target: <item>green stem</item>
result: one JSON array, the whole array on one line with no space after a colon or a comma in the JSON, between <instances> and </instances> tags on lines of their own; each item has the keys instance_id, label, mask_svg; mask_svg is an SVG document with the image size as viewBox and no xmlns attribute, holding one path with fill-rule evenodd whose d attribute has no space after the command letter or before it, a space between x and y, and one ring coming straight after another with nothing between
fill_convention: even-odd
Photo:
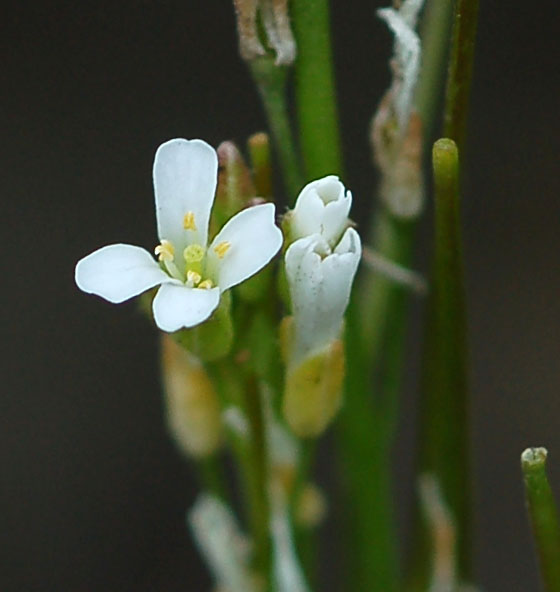
<instances>
[{"instance_id":1,"label":"green stem","mask_svg":"<svg viewBox=\"0 0 560 592\"><path fill-rule=\"evenodd\" d=\"M459 183L459 161L457 147L451 139L440 139L433 146L433 164L435 199L435 238L432 277L423 365L422 394L420 416L420 473L435 474L456 526L457 542L456 572L460 581L468 581L471 575L470 546L471 534L470 505L470 472L468 404L468 359L460 218ZM412 561L411 590L423 590L430 576L430 535L428 527L418 511Z\"/></svg>"},{"instance_id":2,"label":"green stem","mask_svg":"<svg viewBox=\"0 0 560 592\"><path fill-rule=\"evenodd\" d=\"M560 592L560 526L556 504L546 474L546 463L547 451L543 448L529 448L524 451L521 457L521 462L527 499L527 504L540 563L541 575L547 592Z\"/></svg>"},{"instance_id":3,"label":"green stem","mask_svg":"<svg viewBox=\"0 0 560 592\"><path fill-rule=\"evenodd\" d=\"M296 145L291 127L286 100L286 69L280 66L276 66L272 57L267 56L250 61L250 69L264 106L282 171L286 191L295 199L303 184L303 178L301 172Z\"/></svg>"},{"instance_id":4,"label":"green stem","mask_svg":"<svg viewBox=\"0 0 560 592\"><path fill-rule=\"evenodd\" d=\"M314 462L316 457L317 443L315 439L300 440L300 456L297 471L291 493L289 502L291 513L291 522L293 526L297 551L304 574L308 582L312 587L316 580L317 554L315 530L306 526L299 526L295 520L298 505L303 488L307 483L312 481L313 475Z\"/></svg>"},{"instance_id":5,"label":"green stem","mask_svg":"<svg viewBox=\"0 0 560 592\"><path fill-rule=\"evenodd\" d=\"M357 291L358 305L360 312L359 328L362 346L366 352L365 356L377 366L383 350L384 338L387 334L390 318L396 318L395 314L388 317L388 310L392 303L395 292L403 292L402 288L396 285L394 280L368 270L363 275ZM412 258L414 239L414 222L398 220L388 212L386 208L382 207L378 210L372 234L375 252L393 262L406 267L410 267Z\"/></svg>"},{"instance_id":6,"label":"green stem","mask_svg":"<svg viewBox=\"0 0 560 592\"><path fill-rule=\"evenodd\" d=\"M215 453L209 456L201 459L197 463L202 489L211 493L215 496L229 503L229 498L219 458Z\"/></svg>"},{"instance_id":7,"label":"green stem","mask_svg":"<svg viewBox=\"0 0 560 592\"><path fill-rule=\"evenodd\" d=\"M268 493L268 476L269 472L268 459L268 450L261 396L255 380L250 378L245 393L244 408L249 424L249 448L247 472L247 484L251 510L250 519L254 545L255 559L255 568L269 578L271 571L271 556L269 518L270 512Z\"/></svg>"},{"instance_id":8,"label":"green stem","mask_svg":"<svg viewBox=\"0 0 560 592\"><path fill-rule=\"evenodd\" d=\"M456 0L452 43L446 91L444 122L444 136L450 138L455 141L461 154L464 150L472 76L477 28L479 0Z\"/></svg>"},{"instance_id":9,"label":"green stem","mask_svg":"<svg viewBox=\"0 0 560 592\"><path fill-rule=\"evenodd\" d=\"M436 121L436 117L439 110L440 102L443 94L442 89L452 21L454 3L449 0L428 0L422 20L421 32L422 56L422 66L415 94L415 106L422 119L425 144L430 144Z\"/></svg>"},{"instance_id":10,"label":"green stem","mask_svg":"<svg viewBox=\"0 0 560 592\"><path fill-rule=\"evenodd\" d=\"M403 373L408 297L406 289L388 278L366 271L358 288L356 300L351 306L348 319L346 401L339 423L340 456L347 499L351 501L350 517L352 544L351 569L354 589L384 592L399 589L399 567L390 457L398 414L398 405ZM382 255L399 264L409 266L412 255L414 224L398 221L383 208L376 219L374 238L377 249Z\"/></svg>"},{"instance_id":11,"label":"green stem","mask_svg":"<svg viewBox=\"0 0 560 592\"><path fill-rule=\"evenodd\" d=\"M301 143L307 179L316 179L329 174L343 174L343 168L337 114L335 83L330 35L329 9L328 0L291 0L291 11L297 45L296 74L296 94Z\"/></svg>"},{"instance_id":12,"label":"green stem","mask_svg":"<svg viewBox=\"0 0 560 592\"><path fill-rule=\"evenodd\" d=\"M245 508L246 518L253 543L253 565L256 571L266 578L268 592L271 574L271 554L269 520L268 477L268 453L261 396L253 375L240 365L234 364L228 359L222 359L210 365L212 375L216 383L223 408L239 408L247 420L247 433L240 433L234 429L227 430L229 443L238 468L241 480L242 498Z\"/></svg>"}]
</instances>

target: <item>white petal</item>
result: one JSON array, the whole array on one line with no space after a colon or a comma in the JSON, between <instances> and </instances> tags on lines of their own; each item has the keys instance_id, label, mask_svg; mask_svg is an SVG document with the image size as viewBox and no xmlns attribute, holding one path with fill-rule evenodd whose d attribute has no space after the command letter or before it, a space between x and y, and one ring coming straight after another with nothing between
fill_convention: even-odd
<instances>
[{"instance_id":1,"label":"white petal","mask_svg":"<svg viewBox=\"0 0 560 592\"><path fill-rule=\"evenodd\" d=\"M274 257L281 247L283 240L282 231L274 224L275 206L269 203L248 208L240 212L230 219L214 239L208 251L207 257L210 275L214 277L217 284L222 291L240 283L260 270ZM218 258L212 247L224 242L230 243L230 248L222 259Z\"/></svg>"},{"instance_id":2,"label":"white petal","mask_svg":"<svg viewBox=\"0 0 560 592\"><path fill-rule=\"evenodd\" d=\"M153 174L159 240L168 240L174 244L176 255L180 256L187 244L198 243L206 247L209 218L216 190L218 164L216 151L203 140L173 139L161 145L155 155ZM189 212L193 212L196 228L195 232L184 230L184 216Z\"/></svg>"},{"instance_id":3,"label":"white petal","mask_svg":"<svg viewBox=\"0 0 560 592\"><path fill-rule=\"evenodd\" d=\"M322 235L331 244L335 243L348 223L348 215L351 205L351 193L346 191L344 186L336 176L331 175L310 183L302 190L296 202L293 213L292 222L293 237L297 239L317 233Z\"/></svg>"},{"instance_id":4,"label":"white petal","mask_svg":"<svg viewBox=\"0 0 560 592\"><path fill-rule=\"evenodd\" d=\"M161 269L151 255L145 250L139 247L125 244L117 244L104 247L95 251L79 261L76 266L75 273L75 280L78 287L85 292L95 294L113 303L119 303L131 298L159 284L172 281L170 277Z\"/></svg>"},{"instance_id":5,"label":"white petal","mask_svg":"<svg viewBox=\"0 0 560 592\"><path fill-rule=\"evenodd\" d=\"M358 264L361 257L362 250L360 237L357 231L352 228L348 228L345 232L335 249L334 252L339 254L346 253L351 253Z\"/></svg>"},{"instance_id":6,"label":"white petal","mask_svg":"<svg viewBox=\"0 0 560 592\"><path fill-rule=\"evenodd\" d=\"M296 334L296 341L293 362L298 361L313 352L323 348L339 335L344 314L349 301L352 284L361 256L361 245L359 237L355 230L348 228L334 253L322 258L319 253L325 253L325 242L317 235L296 241L291 245L286 254L286 270L292 303Z\"/></svg>"},{"instance_id":7,"label":"white petal","mask_svg":"<svg viewBox=\"0 0 560 592\"><path fill-rule=\"evenodd\" d=\"M322 233L326 240L333 244L339 240L341 234L348 225L348 216L352 201L352 195L349 190L342 199L328 203L325 207L322 224Z\"/></svg>"},{"instance_id":8,"label":"white petal","mask_svg":"<svg viewBox=\"0 0 560 592\"><path fill-rule=\"evenodd\" d=\"M166 284L161 286L153 302L153 308L154 320L159 328L167 332L173 332L183 328L190 328L206 320L218 306L220 298L220 292L218 288L206 290L186 287L185 285L171 284Z\"/></svg>"}]
</instances>

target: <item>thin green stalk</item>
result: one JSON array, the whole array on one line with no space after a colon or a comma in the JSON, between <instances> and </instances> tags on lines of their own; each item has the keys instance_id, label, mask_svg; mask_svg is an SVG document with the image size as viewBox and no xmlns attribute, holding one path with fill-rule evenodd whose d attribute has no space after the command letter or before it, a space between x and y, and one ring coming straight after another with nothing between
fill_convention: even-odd
<instances>
[{"instance_id":1,"label":"thin green stalk","mask_svg":"<svg viewBox=\"0 0 560 592\"><path fill-rule=\"evenodd\" d=\"M341 449L343 494L349 503L344 505L342 517L346 527L345 568L344 590L376 592L393 592L399 589L398 559L394 529L395 520L391 479L391 461L389 452L383 445L381 439L370 433L367 447L354 446L355 455L349 455L350 447ZM363 427L354 425L355 431L360 431ZM358 437L356 443L363 439ZM389 538L385 538L388 532Z\"/></svg>"},{"instance_id":2,"label":"thin green stalk","mask_svg":"<svg viewBox=\"0 0 560 592\"><path fill-rule=\"evenodd\" d=\"M328 0L291 0L291 12L297 45L297 56L295 65L296 81L296 93L300 138L307 180L316 179L329 174L343 174L343 168L337 112L335 83L330 34L329 9Z\"/></svg>"},{"instance_id":3,"label":"thin green stalk","mask_svg":"<svg viewBox=\"0 0 560 592\"><path fill-rule=\"evenodd\" d=\"M247 433L240 433L235 429L227 430L228 440L239 471L245 515L253 543L253 565L256 571L266 578L267 583L266 592L269 592L271 579L271 547L269 521L270 519L268 493L268 452L266 444L261 396L253 376L239 365L233 363L228 359L222 359L211 364L211 372L216 384L223 408L239 408L247 420Z\"/></svg>"},{"instance_id":4,"label":"thin green stalk","mask_svg":"<svg viewBox=\"0 0 560 592\"><path fill-rule=\"evenodd\" d=\"M248 472L248 492L250 499L251 514L250 518L253 537L255 557L255 566L257 570L267 576L271 574L270 519L270 511L268 493L268 477L269 473L268 458L268 450L261 396L255 380L249 379L245 394L244 406L249 424L250 439L249 443Z\"/></svg>"},{"instance_id":5,"label":"thin green stalk","mask_svg":"<svg viewBox=\"0 0 560 592\"><path fill-rule=\"evenodd\" d=\"M419 473L432 473L438 482L456 526L457 544L456 571L460 581L470 580L471 571L470 471L468 397L468 358L460 217L459 182L459 159L456 145L451 139L440 139L433 146L433 165L435 200L435 236L432 277L424 355L419 440L420 444ZM412 561L411 590L423 590L428 582L431 566L430 537L426 523L418 511Z\"/></svg>"},{"instance_id":6,"label":"thin green stalk","mask_svg":"<svg viewBox=\"0 0 560 592\"><path fill-rule=\"evenodd\" d=\"M531 522L540 564L541 576L547 592L560 592L560 526L557 508L546 474L546 466L547 450L543 448L527 448L521 456L521 464L525 486L528 510Z\"/></svg>"},{"instance_id":7,"label":"thin green stalk","mask_svg":"<svg viewBox=\"0 0 560 592\"><path fill-rule=\"evenodd\" d=\"M357 302L360 312L359 329L361 336L361 343L369 362L377 365L383 352L384 340L392 319L399 315L387 315L390 307L395 308L393 304L393 298L395 291L399 292L403 289L395 284L394 280L377 273L367 270L362 276L357 292ZM389 260L405 267L410 267L414 242L414 222L397 220L385 207L379 209L375 218L372 235L375 243L375 251Z\"/></svg>"},{"instance_id":8,"label":"thin green stalk","mask_svg":"<svg viewBox=\"0 0 560 592\"><path fill-rule=\"evenodd\" d=\"M292 488L289 503L291 515L291 522L294 530L296 547L302 568L307 581L312 587L315 583L317 574L317 558L316 533L314 529L307 526L301 526L296 523L296 517L298 505L303 488L308 483L313 481L313 471L317 448L317 441L313 439L300 440L300 452L299 461L295 478Z\"/></svg>"},{"instance_id":9,"label":"thin green stalk","mask_svg":"<svg viewBox=\"0 0 560 592\"><path fill-rule=\"evenodd\" d=\"M415 94L415 106L422 119L424 139L430 144L436 121L437 115L443 94L442 90L448 53L454 3L450 0L428 0L422 19L421 29L422 63L420 75Z\"/></svg>"},{"instance_id":10,"label":"thin green stalk","mask_svg":"<svg viewBox=\"0 0 560 592\"><path fill-rule=\"evenodd\" d=\"M451 51L446 91L444 122L444 136L453 139L456 143L461 154L464 150L468 116L469 104L477 29L479 0L456 0Z\"/></svg>"},{"instance_id":11,"label":"thin green stalk","mask_svg":"<svg viewBox=\"0 0 560 592\"><path fill-rule=\"evenodd\" d=\"M365 269L349 312L347 337L348 363L345 404L339 423L339 447L347 499L352 503L352 549L356 547L353 542L355 536L365 542L359 553L350 558L355 588L360 589L360 581L367 582L363 589L374 591L389 591L398 589L399 571L398 549L392 486L392 465L390 457L398 416L399 396L402 382L409 296L406 288L379 274ZM375 219L374 235L377 252L392 261L408 267L410 263L414 241L414 224L398 220L383 208Z\"/></svg>"},{"instance_id":12,"label":"thin green stalk","mask_svg":"<svg viewBox=\"0 0 560 592\"><path fill-rule=\"evenodd\" d=\"M209 456L201 459L197 462L197 467L199 471L200 480L202 489L229 503L229 497L223 473L223 468L220 463L220 458L215 453Z\"/></svg>"},{"instance_id":13,"label":"thin green stalk","mask_svg":"<svg viewBox=\"0 0 560 592\"><path fill-rule=\"evenodd\" d=\"M273 57L268 56L255 59L249 63L251 72L262 99L282 172L286 191L295 199L303 184L303 177L301 173L297 149L290 122L286 100L286 77L287 73L285 67L276 66Z\"/></svg>"}]
</instances>

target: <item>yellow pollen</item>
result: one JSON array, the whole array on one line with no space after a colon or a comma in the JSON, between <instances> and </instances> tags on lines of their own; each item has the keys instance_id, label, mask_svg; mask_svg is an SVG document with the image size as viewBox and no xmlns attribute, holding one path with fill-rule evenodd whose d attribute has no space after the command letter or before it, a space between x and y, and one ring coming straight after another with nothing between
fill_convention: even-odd
<instances>
[{"instance_id":1,"label":"yellow pollen","mask_svg":"<svg viewBox=\"0 0 560 592\"><path fill-rule=\"evenodd\" d=\"M197 287L200 289L211 289L213 286L213 282L209 279L207 279L199 283Z\"/></svg>"},{"instance_id":2,"label":"yellow pollen","mask_svg":"<svg viewBox=\"0 0 560 592\"><path fill-rule=\"evenodd\" d=\"M189 270L188 272L187 270L187 282L192 282L193 285L196 286L199 284L202 278L200 274L194 271Z\"/></svg>"},{"instance_id":3,"label":"yellow pollen","mask_svg":"<svg viewBox=\"0 0 560 592\"><path fill-rule=\"evenodd\" d=\"M189 230L196 231L197 229L195 222L195 217L193 212L191 211L190 211L186 213L184 217L183 224L185 230Z\"/></svg>"},{"instance_id":4,"label":"yellow pollen","mask_svg":"<svg viewBox=\"0 0 560 592\"><path fill-rule=\"evenodd\" d=\"M213 248L214 251L220 259L222 259L230 249L231 245L232 244L227 241L223 241L217 245Z\"/></svg>"},{"instance_id":5,"label":"yellow pollen","mask_svg":"<svg viewBox=\"0 0 560 592\"><path fill-rule=\"evenodd\" d=\"M164 239L155 249L155 255L159 257L159 261L172 261L174 257L174 248L171 242Z\"/></svg>"},{"instance_id":6,"label":"yellow pollen","mask_svg":"<svg viewBox=\"0 0 560 592\"><path fill-rule=\"evenodd\" d=\"M205 253L205 249L201 245L197 244L192 244L185 248L183 254L184 258L187 264L192 263L197 263L202 261L204 257Z\"/></svg>"}]
</instances>

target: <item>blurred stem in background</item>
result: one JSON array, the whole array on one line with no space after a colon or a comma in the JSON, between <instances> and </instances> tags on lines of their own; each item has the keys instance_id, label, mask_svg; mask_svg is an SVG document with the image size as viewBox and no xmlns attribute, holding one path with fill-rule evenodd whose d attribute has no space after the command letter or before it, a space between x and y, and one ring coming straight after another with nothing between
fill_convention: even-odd
<instances>
[{"instance_id":1,"label":"blurred stem in background","mask_svg":"<svg viewBox=\"0 0 560 592\"><path fill-rule=\"evenodd\" d=\"M300 167L297 146L293 134L286 101L286 82L287 72L286 67L276 65L273 58L269 56L257 58L250 62L250 68L256 85L261 96L277 153L285 188L289 197L289 202L294 201L304 182Z\"/></svg>"},{"instance_id":2,"label":"blurred stem in background","mask_svg":"<svg viewBox=\"0 0 560 592\"><path fill-rule=\"evenodd\" d=\"M343 166L340 141L333 62L332 55L328 0L292 0L291 9L297 48L297 55L295 64L297 109L306 180L310 181L331 174L343 175Z\"/></svg>"},{"instance_id":3,"label":"blurred stem in background","mask_svg":"<svg viewBox=\"0 0 560 592\"><path fill-rule=\"evenodd\" d=\"M348 500L354 504L353 535L364 541L360 553L351 558L352 570L356 575L353 584L359 590L361 581L367 582L363 589L385 591L396 590L399 585L399 566L392 484L392 462L390 458L398 420L399 402L403 376L409 300L407 290L389 278L366 271L367 276L363 278L349 315L349 342L347 398L340 422L339 440ZM441 87L450 35L452 3L445 0L432 0L427 3L422 29L422 66L415 94L417 111L423 126L423 146L425 150L432 132L442 94ZM371 238L375 252L393 262L409 268L413 262L417 216L407 220L398 219L381 203L374 213Z\"/></svg>"},{"instance_id":4,"label":"blurred stem in background","mask_svg":"<svg viewBox=\"0 0 560 592\"><path fill-rule=\"evenodd\" d=\"M452 22L454 3L449 0L431 0L426 3L421 25L422 57L421 74L415 91L415 105L422 121L424 141L425 146L430 145L434 129L438 124L442 98L444 94L442 86L445 80L445 73L449 51L449 44Z\"/></svg>"},{"instance_id":5,"label":"blurred stem in background","mask_svg":"<svg viewBox=\"0 0 560 592\"><path fill-rule=\"evenodd\" d=\"M444 136L455 141L460 154L464 153L466 136L474 59L478 19L479 0L456 0L453 27L453 34L446 90L444 118Z\"/></svg>"},{"instance_id":6,"label":"blurred stem in background","mask_svg":"<svg viewBox=\"0 0 560 592\"><path fill-rule=\"evenodd\" d=\"M435 201L435 229L432 280L426 327L426 342L424 352L419 437L419 468L421 473L432 474L440 487L456 529L456 572L461 582L470 578L470 468L469 441L466 321L461 236L459 186L459 158L456 144L451 139L440 139L434 145L432 153ZM418 508L412 555L411 590L425 590L432 570L433 552L429 526Z\"/></svg>"},{"instance_id":7,"label":"blurred stem in background","mask_svg":"<svg viewBox=\"0 0 560 592\"><path fill-rule=\"evenodd\" d=\"M459 188L461 172L458 155L464 152L477 26L478 0L457 0L454 13L453 30L444 109L444 133L450 139L437 141L433 153L434 178L436 198L435 207L435 248L433 270L434 282L426 330L427 340L425 349L420 422L420 472L433 472L447 502L456 527L457 545L457 573L460 581L471 577L470 463L469 454L466 327L460 233ZM429 578L430 546L428 529L417 506L410 567L409 582L412 590L424 590Z\"/></svg>"},{"instance_id":8,"label":"blurred stem in background","mask_svg":"<svg viewBox=\"0 0 560 592\"><path fill-rule=\"evenodd\" d=\"M539 559L541 575L545 588L549 592L560 592L560 526L556 504L546 474L546 466L547 450L543 448L527 448L521 456L521 464L525 486L528 510L533 530L536 548Z\"/></svg>"}]
</instances>

